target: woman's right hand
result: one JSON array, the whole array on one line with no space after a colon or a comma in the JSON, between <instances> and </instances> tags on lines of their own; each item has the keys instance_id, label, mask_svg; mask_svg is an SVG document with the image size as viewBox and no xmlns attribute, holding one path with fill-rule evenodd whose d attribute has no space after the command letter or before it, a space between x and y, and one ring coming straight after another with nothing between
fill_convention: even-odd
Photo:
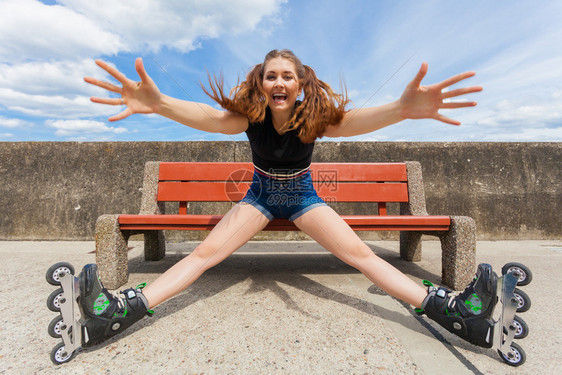
<instances>
[{"instance_id":1,"label":"woman's right hand","mask_svg":"<svg viewBox=\"0 0 562 375\"><path fill-rule=\"evenodd\" d=\"M83 79L88 83L121 95L121 98L107 98L91 97L91 101L97 103L111 105L126 105L126 108L121 112L109 118L108 121L116 121L121 120L135 113L141 113L145 114L158 112L160 108L161 97L161 93L156 85L146 72L141 58L137 58L135 62L135 67L141 80L140 82L136 82L127 78L126 76L102 60L96 60L96 64L106 71L123 85L119 87L110 83L102 81L89 77Z\"/></svg>"}]
</instances>

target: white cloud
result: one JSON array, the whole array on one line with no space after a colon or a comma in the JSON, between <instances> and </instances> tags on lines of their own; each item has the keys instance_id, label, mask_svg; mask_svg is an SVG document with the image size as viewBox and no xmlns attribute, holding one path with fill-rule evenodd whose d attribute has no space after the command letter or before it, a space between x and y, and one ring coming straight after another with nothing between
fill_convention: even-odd
<instances>
[{"instance_id":1,"label":"white cloud","mask_svg":"<svg viewBox=\"0 0 562 375\"><path fill-rule=\"evenodd\" d=\"M13 138L14 136L13 134L9 133L0 133L0 139L4 139Z\"/></svg>"},{"instance_id":2,"label":"white cloud","mask_svg":"<svg viewBox=\"0 0 562 375\"><path fill-rule=\"evenodd\" d=\"M9 110L14 111L33 116L56 118L64 118L91 117L95 115L99 115L108 116L119 111L118 107L97 105L91 102L88 97L82 96L77 96L67 97L60 95L42 95L28 94L9 89L0 88L0 103Z\"/></svg>"},{"instance_id":3,"label":"white cloud","mask_svg":"<svg viewBox=\"0 0 562 375\"><path fill-rule=\"evenodd\" d=\"M494 141L515 141L530 142L537 141L535 142L547 141L558 142L562 141L562 127L554 128L543 128L534 127L530 128L519 128L513 129L508 134L504 133L491 134L485 135L483 141L493 142Z\"/></svg>"},{"instance_id":4,"label":"white cloud","mask_svg":"<svg viewBox=\"0 0 562 375\"><path fill-rule=\"evenodd\" d=\"M0 0L0 109L40 117L36 122L44 126L48 118L59 120L86 119L118 113L121 108L92 104L88 96L108 96L107 92L84 83L82 76L93 76L107 80L108 76L92 62L95 57L115 56L122 52L139 54L163 50L165 60L171 56L182 63L186 56L182 54L202 46L207 38L221 38L209 51L187 55L195 66L205 67L204 58L211 55L219 61L224 57L245 62L248 66L261 60L264 52L271 48L291 48L317 70L321 79L337 84L338 71L346 74L355 107L378 105L394 100L417 71L422 60L430 62L430 70L424 84L436 82L464 69L476 70L478 75L465 84L484 85L484 92L469 96L479 103L478 108L446 112L464 124L459 128L440 127L411 122L363 137L375 140L394 140L408 138L415 140L539 140L560 139L559 130L562 123L562 57L559 46L562 34L555 17L562 8L559 2L547 2L538 7L531 1L515 2L508 7L498 4L478 3L469 8L453 3L374 5L351 9L343 3L318 11L312 2L294 2L283 8L284 0L160 0L59 0L53 7L34 0ZM17 120L0 117L0 128L16 129ZM114 128L105 126L108 130L97 134L115 136ZM143 117L147 127L154 126L150 118ZM402 68L401 64L413 54L414 58Z\"/></svg>"},{"instance_id":5,"label":"white cloud","mask_svg":"<svg viewBox=\"0 0 562 375\"><path fill-rule=\"evenodd\" d=\"M93 57L103 55L112 55L122 52L137 52L147 49L157 51L164 46L186 52L197 48L201 39L218 37L252 30L265 18L276 14L284 1L266 0L247 0L169 1L139 0L120 1L108 0L61 0L59 5L47 5L35 0L3 0L0 4L0 61L13 63L40 60L54 60Z\"/></svg>"},{"instance_id":6,"label":"white cloud","mask_svg":"<svg viewBox=\"0 0 562 375\"><path fill-rule=\"evenodd\" d=\"M33 0L5 0L0 3L0 61L12 63L39 60L45 60L81 58L103 54L114 54L125 48L119 36L113 33L103 30L97 21L62 6L49 6Z\"/></svg>"},{"instance_id":7,"label":"white cloud","mask_svg":"<svg viewBox=\"0 0 562 375\"><path fill-rule=\"evenodd\" d=\"M34 116L65 118L103 116L110 116L120 110L116 107L96 105L89 100L89 96L108 96L106 91L84 82L82 77L89 76L107 80L108 75L96 66L93 60L87 59L78 61L61 61L57 62L37 61L18 64L6 64L0 63L0 106L15 111Z\"/></svg>"},{"instance_id":8,"label":"white cloud","mask_svg":"<svg viewBox=\"0 0 562 375\"><path fill-rule=\"evenodd\" d=\"M17 128L33 126L30 122L22 120L23 119L13 118L8 118L4 116L0 116L0 127L13 128Z\"/></svg>"},{"instance_id":9,"label":"white cloud","mask_svg":"<svg viewBox=\"0 0 562 375\"><path fill-rule=\"evenodd\" d=\"M85 59L76 61L64 60L54 62L48 61L35 61L16 64L0 63L0 87L6 89L11 89L22 93L48 95L52 94L68 96L79 95L104 95L107 91L84 83L83 76L89 76L107 80L108 76L105 72L97 67L92 59Z\"/></svg>"},{"instance_id":10,"label":"white cloud","mask_svg":"<svg viewBox=\"0 0 562 375\"><path fill-rule=\"evenodd\" d=\"M108 117L120 111L119 107L105 106L90 103L89 96L108 96L107 91L84 82L82 77L89 76L108 81L112 79L90 59L76 61L60 61L56 62L38 61L15 64L0 64L0 105L11 110L34 116L64 118L104 116Z\"/></svg>"},{"instance_id":11,"label":"white cloud","mask_svg":"<svg viewBox=\"0 0 562 375\"><path fill-rule=\"evenodd\" d=\"M159 1L149 0L120 1L108 0L91 1L73 0L60 0L57 5L47 5L35 0L0 0L0 107L32 116L65 119L112 115L120 111L117 107L95 105L89 101L89 96L108 96L106 91L84 83L83 76L90 76L107 80L107 75L92 62L95 57L115 55L121 52L144 52L148 50L156 51L165 47L185 52L195 49L202 39L253 30L264 18L274 15L284 1L266 0ZM69 131L62 128L59 133Z\"/></svg>"},{"instance_id":12,"label":"white cloud","mask_svg":"<svg viewBox=\"0 0 562 375\"><path fill-rule=\"evenodd\" d=\"M502 100L494 107L495 111L478 122L483 125L494 126L500 126L527 125L531 127L539 125L539 127L550 125L557 125L562 126L562 100L545 104L536 104L531 105L524 103L519 103L507 100Z\"/></svg>"},{"instance_id":13,"label":"white cloud","mask_svg":"<svg viewBox=\"0 0 562 375\"><path fill-rule=\"evenodd\" d=\"M104 122L89 120L49 120L45 122L47 126L57 129L55 135L62 137L73 137L86 134L98 134L107 133L120 134L129 131L125 128L121 127L109 127Z\"/></svg>"},{"instance_id":14,"label":"white cloud","mask_svg":"<svg viewBox=\"0 0 562 375\"><path fill-rule=\"evenodd\" d=\"M117 2L113 0L61 0L62 5L77 13L82 14L93 20L104 29L118 36L126 45L126 50L137 51L147 47L151 50L157 51L164 46L174 48L184 53L197 48L200 38L215 38L221 35L253 30L262 19L276 13L283 1L267 0L243 0L173 1L135 0Z\"/></svg>"},{"instance_id":15,"label":"white cloud","mask_svg":"<svg viewBox=\"0 0 562 375\"><path fill-rule=\"evenodd\" d=\"M511 99L504 99L489 103L482 108L479 117L471 115L476 129L480 129L481 140L492 141L500 140L509 141L562 141L562 89L545 89L542 85L538 90L528 87L522 92L512 98L508 95L503 95Z\"/></svg>"}]
</instances>

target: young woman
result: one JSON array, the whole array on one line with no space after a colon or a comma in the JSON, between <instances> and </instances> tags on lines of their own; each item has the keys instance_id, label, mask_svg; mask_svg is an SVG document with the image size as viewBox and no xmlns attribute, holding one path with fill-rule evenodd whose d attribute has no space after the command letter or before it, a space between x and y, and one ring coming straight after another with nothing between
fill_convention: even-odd
<instances>
[{"instance_id":1,"label":"young woman","mask_svg":"<svg viewBox=\"0 0 562 375\"><path fill-rule=\"evenodd\" d=\"M345 110L348 102L345 94L336 94L289 50L273 50L267 54L263 63L255 66L240 85L233 89L230 96L224 94L222 80L210 80L210 89L204 91L226 110L219 110L208 105L180 100L162 94L146 72L140 58L134 62L141 81L134 82L103 61L95 62L121 83L122 87L87 77L84 81L120 95L120 98L91 98L93 102L109 105L127 105L123 111L108 120L115 122L136 113L155 113L196 129L213 133L234 134L246 132L250 142L255 171L252 185L243 200L234 206L194 251L172 267L144 289L130 289L115 297L104 289L101 306L98 296L96 314L91 316L89 332L90 344L98 343L124 329L147 314L152 314L151 309L185 289L206 271L228 257L260 231L274 218L289 218L301 230L343 261L359 270L372 282L390 295L412 305L449 329L448 315L458 311L456 300L441 289L422 287L376 255L335 212L318 197L312 185L309 169L315 140L320 137L345 137L369 133L406 119L431 118L453 125L461 124L439 113L440 109L476 106L476 102L443 102L447 99L483 90L477 86L442 92L446 88L476 74L468 72L454 76L440 83L428 86L420 85L428 69L425 63L397 101L376 107ZM83 273L84 285L98 282L96 265L87 265ZM267 198L281 192L292 199L274 200ZM96 308L93 300L85 310ZM100 326L95 321L103 318L105 323ZM302 102L296 99L302 94Z\"/></svg>"}]
</instances>

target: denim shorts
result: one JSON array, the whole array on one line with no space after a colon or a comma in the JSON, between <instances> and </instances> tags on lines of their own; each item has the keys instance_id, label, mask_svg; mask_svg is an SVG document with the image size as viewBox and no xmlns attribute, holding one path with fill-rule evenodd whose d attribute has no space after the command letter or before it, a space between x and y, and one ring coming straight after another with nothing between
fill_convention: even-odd
<instances>
[{"instance_id":1,"label":"denim shorts","mask_svg":"<svg viewBox=\"0 0 562 375\"><path fill-rule=\"evenodd\" d=\"M309 170L296 177L285 179L273 178L257 171L254 171L252 183L244 198L240 202L251 204L255 207L270 220L277 218L283 218L293 221L310 210L316 207L326 205L322 198L317 195L312 183L311 172Z\"/></svg>"}]
</instances>

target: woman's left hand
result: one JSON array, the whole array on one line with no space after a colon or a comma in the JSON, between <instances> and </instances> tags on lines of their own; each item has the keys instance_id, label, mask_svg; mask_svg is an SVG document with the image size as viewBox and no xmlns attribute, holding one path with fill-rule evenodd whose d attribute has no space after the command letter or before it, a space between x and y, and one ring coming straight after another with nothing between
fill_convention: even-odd
<instances>
[{"instance_id":1,"label":"woman's left hand","mask_svg":"<svg viewBox=\"0 0 562 375\"><path fill-rule=\"evenodd\" d=\"M467 78L474 76L476 72L467 72L456 75L445 80L439 83L426 86L421 86L421 82L428 70L428 64L424 62L416 76L407 86L400 99L401 115L405 118L413 119L432 118L442 122L454 125L460 125L460 122L447 117L437 112L441 109L447 109L469 107L475 106L477 103L472 101L460 102L444 102L444 99L451 98L471 93L482 91L482 87L478 86L456 89L449 91L443 92L444 89Z\"/></svg>"}]
</instances>

